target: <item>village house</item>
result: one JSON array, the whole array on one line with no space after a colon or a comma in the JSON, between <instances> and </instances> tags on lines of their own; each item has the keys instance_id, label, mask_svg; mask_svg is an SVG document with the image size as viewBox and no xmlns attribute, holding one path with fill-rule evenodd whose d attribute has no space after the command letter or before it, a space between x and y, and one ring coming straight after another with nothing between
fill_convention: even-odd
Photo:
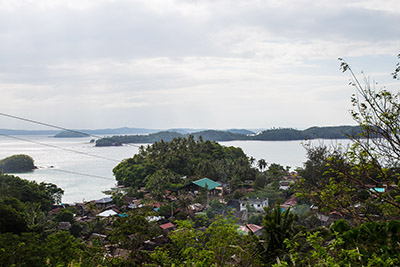
<instances>
[{"instance_id":1,"label":"village house","mask_svg":"<svg viewBox=\"0 0 400 267\"><path fill-rule=\"evenodd\" d=\"M181 187L180 190L185 189L193 192L196 194L201 189L206 189L210 195L215 195L213 196L222 195L223 193L223 189L221 184L214 181L208 178L203 178L189 183Z\"/></svg>"},{"instance_id":2,"label":"village house","mask_svg":"<svg viewBox=\"0 0 400 267\"><path fill-rule=\"evenodd\" d=\"M291 207L296 205L297 203L297 202L294 196L292 197L287 200L282 204L280 206L282 209L286 210Z\"/></svg>"},{"instance_id":3,"label":"village house","mask_svg":"<svg viewBox=\"0 0 400 267\"><path fill-rule=\"evenodd\" d=\"M169 232L169 231L177 229L176 228L176 227L173 223L169 222L167 223L163 224L162 223L159 227L165 231Z\"/></svg>"},{"instance_id":4,"label":"village house","mask_svg":"<svg viewBox=\"0 0 400 267\"><path fill-rule=\"evenodd\" d=\"M254 224L245 224L247 225L243 225L238 228L238 232L241 234L247 235L249 232L250 231L256 235L257 236L261 236L262 234L262 228L264 227Z\"/></svg>"},{"instance_id":5,"label":"village house","mask_svg":"<svg viewBox=\"0 0 400 267\"><path fill-rule=\"evenodd\" d=\"M96 206L100 209L103 209L113 205L112 200L112 198L108 197L104 198L103 198L95 201Z\"/></svg>"},{"instance_id":6,"label":"village house","mask_svg":"<svg viewBox=\"0 0 400 267\"><path fill-rule=\"evenodd\" d=\"M248 206L253 208L257 211L260 212L264 212L264 208L269 206L268 199L263 200L261 199L253 199L249 200L239 200L240 207L240 211L248 210L247 209Z\"/></svg>"},{"instance_id":7,"label":"village house","mask_svg":"<svg viewBox=\"0 0 400 267\"><path fill-rule=\"evenodd\" d=\"M284 190L284 191L289 189L291 182L287 181L280 181L280 185L279 188L280 190Z\"/></svg>"}]
</instances>

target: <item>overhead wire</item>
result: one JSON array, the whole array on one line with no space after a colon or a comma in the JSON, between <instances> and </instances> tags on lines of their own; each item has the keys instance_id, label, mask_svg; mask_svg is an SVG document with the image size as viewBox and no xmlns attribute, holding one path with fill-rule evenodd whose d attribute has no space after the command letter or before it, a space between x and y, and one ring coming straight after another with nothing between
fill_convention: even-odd
<instances>
[{"instance_id":1,"label":"overhead wire","mask_svg":"<svg viewBox=\"0 0 400 267\"><path fill-rule=\"evenodd\" d=\"M84 155L98 158L115 162L120 162L120 160L118 160L106 157L88 153L75 150L62 147L54 145L43 143L31 140L18 137L5 134L0 134L0 136L2 136L14 139L28 142L45 146L63 150L80 154Z\"/></svg>"},{"instance_id":2,"label":"overhead wire","mask_svg":"<svg viewBox=\"0 0 400 267\"><path fill-rule=\"evenodd\" d=\"M91 177L100 179L107 180L115 181L115 179L96 175L88 174L72 171L68 171L64 170L51 168L50 170L60 172L72 174L74 174L78 175Z\"/></svg>"},{"instance_id":3,"label":"overhead wire","mask_svg":"<svg viewBox=\"0 0 400 267\"><path fill-rule=\"evenodd\" d=\"M23 138L5 134L0 134L0 136L28 142L33 143L44 146L50 147L67 151L80 154L97 158L111 161L116 162L120 162L122 161L106 157L88 153L71 149L66 148L45 143L30 140ZM85 135L97 138L103 138L103 137L92 134L85 133L81 131L73 130L67 128L54 125L34 120L21 117L0 112L0 116L2 116L20 120L40 125L49 127L66 131ZM107 180L115 181L115 179L94 175L65 170L57 169L51 169L52 171L56 171L60 172L73 174L95 178ZM133 144L126 144L131 145L137 147L141 147Z\"/></svg>"},{"instance_id":4,"label":"overhead wire","mask_svg":"<svg viewBox=\"0 0 400 267\"><path fill-rule=\"evenodd\" d=\"M66 131L79 134L85 135L97 138L100 139L105 137L83 132L82 131L74 130L59 126L47 123L42 122L35 120L25 118L18 116L13 115L1 112L0 111L0 116L2 116L20 120L36 124L48 127ZM139 145L131 144L127 144L125 145L131 146L140 147Z\"/></svg>"}]
</instances>

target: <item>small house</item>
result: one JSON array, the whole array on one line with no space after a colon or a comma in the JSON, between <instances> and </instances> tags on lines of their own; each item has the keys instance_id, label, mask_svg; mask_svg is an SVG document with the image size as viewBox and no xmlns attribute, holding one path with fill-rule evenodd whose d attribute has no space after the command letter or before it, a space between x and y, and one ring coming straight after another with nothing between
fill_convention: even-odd
<instances>
[{"instance_id":1,"label":"small house","mask_svg":"<svg viewBox=\"0 0 400 267\"><path fill-rule=\"evenodd\" d=\"M238 232L244 235L247 235L249 232L250 231L256 235L257 236L261 236L262 234L262 228L264 227L254 224L248 224L246 225L241 226L238 228Z\"/></svg>"},{"instance_id":2,"label":"small house","mask_svg":"<svg viewBox=\"0 0 400 267\"><path fill-rule=\"evenodd\" d=\"M264 200L260 199L242 200L239 201L240 205L240 211L248 210L247 209L248 206L253 208L257 211L260 212L264 212L264 208L269 206L268 199L268 198Z\"/></svg>"}]
</instances>

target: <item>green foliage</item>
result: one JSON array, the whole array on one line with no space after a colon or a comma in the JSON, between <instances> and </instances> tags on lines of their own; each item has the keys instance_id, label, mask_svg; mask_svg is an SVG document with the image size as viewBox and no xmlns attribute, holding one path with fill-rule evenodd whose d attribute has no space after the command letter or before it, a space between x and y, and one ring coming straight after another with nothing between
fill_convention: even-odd
<instances>
[{"instance_id":1,"label":"green foliage","mask_svg":"<svg viewBox=\"0 0 400 267\"><path fill-rule=\"evenodd\" d=\"M63 131L53 136L56 138L80 138L89 136L90 135L82 132L70 131Z\"/></svg>"},{"instance_id":2,"label":"green foliage","mask_svg":"<svg viewBox=\"0 0 400 267\"><path fill-rule=\"evenodd\" d=\"M22 202L15 198L3 198L0 202L0 233L5 233L9 232L17 234L27 231L28 229L25 212L25 207Z\"/></svg>"},{"instance_id":3,"label":"green foliage","mask_svg":"<svg viewBox=\"0 0 400 267\"><path fill-rule=\"evenodd\" d=\"M263 244L263 249L260 255L266 262L270 262L275 260L279 256L283 255L286 253L284 241L287 239L292 239L295 233L295 225L296 215L290 212L290 208L282 212L282 209L278 206L273 209L267 210L263 220L263 237L265 241L265 244Z\"/></svg>"},{"instance_id":4,"label":"green foliage","mask_svg":"<svg viewBox=\"0 0 400 267\"><path fill-rule=\"evenodd\" d=\"M308 198L324 212L338 211L346 217L351 217L360 222L370 220L380 219L380 220L396 218L400 208L399 204L395 201L395 196L399 194L398 189L394 188L383 193L376 192L370 187L382 187L382 184L391 185L392 181L397 179L396 170L392 168L383 169L377 166L374 159L367 159L364 153L354 152L360 148L356 143L347 151L340 148L314 147L308 147L309 160L305 164L305 168L298 173L303 177L297 189L298 196L302 196Z\"/></svg>"},{"instance_id":5,"label":"green foliage","mask_svg":"<svg viewBox=\"0 0 400 267\"><path fill-rule=\"evenodd\" d=\"M194 219L194 226L195 228L204 227L208 227L210 224L210 220L209 216L203 215L199 214L201 215L196 215Z\"/></svg>"},{"instance_id":6,"label":"green foliage","mask_svg":"<svg viewBox=\"0 0 400 267\"><path fill-rule=\"evenodd\" d=\"M70 210L66 209L61 209L55 216L55 221L60 222L71 222L69 223L73 224L75 220L74 219L74 215Z\"/></svg>"},{"instance_id":7,"label":"green foliage","mask_svg":"<svg viewBox=\"0 0 400 267\"><path fill-rule=\"evenodd\" d=\"M225 218L218 217L204 232L196 229L191 221L177 221L178 230L169 234L172 244L167 244L154 251L151 255L153 262L159 265L192 266L225 266L230 264L232 255L236 255L239 266L250 266L256 261L252 256L246 239L238 234L235 221Z\"/></svg>"},{"instance_id":8,"label":"green foliage","mask_svg":"<svg viewBox=\"0 0 400 267\"><path fill-rule=\"evenodd\" d=\"M208 130L189 134L185 134L169 131L163 131L146 135L125 135L115 136L98 139L96 142L96 146L121 146L122 144L133 143L153 143L162 141L169 142L176 138L190 138L190 136L194 136L196 140L222 141L245 140L262 140L266 141L287 140L300 140L320 138L338 139L347 138L349 133L356 133L360 130L358 127L348 126L339 126L337 127L312 127L303 131L295 129L289 128L270 129L256 135L243 131L224 131Z\"/></svg>"},{"instance_id":9,"label":"green foliage","mask_svg":"<svg viewBox=\"0 0 400 267\"><path fill-rule=\"evenodd\" d=\"M157 212L158 215L167 218L171 217L173 211L176 210L176 206L175 209L172 204L167 204L160 206L159 210Z\"/></svg>"},{"instance_id":10,"label":"green foliage","mask_svg":"<svg viewBox=\"0 0 400 267\"><path fill-rule=\"evenodd\" d=\"M45 246L44 246L39 234L35 233L23 233L19 235L14 234L10 233L0 234L0 267L18 266L23 267L39 267L46 266L46 259L44 256L46 252Z\"/></svg>"},{"instance_id":11,"label":"green foliage","mask_svg":"<svg viewBox=\"0 0 400 267\"><path fill-rule=\"evenodd\" d=\"M63 190L54 185L55 184L43 183L38 184L33 181L28 181L15 176L10 175L0 174L0 199L7 197L15 197L20 201L24 203L38 203L43 211L49 211L52 207L52 205L60 201L63 193Z\"/></svg>"},{"instance_id":12,"label":"green foliage","mask_svg":"<svg viewBox=\"0 0 400 267\"><path fill-rule=\"evenodd\" d=\"M210 219L214 219L215 217L215 215L213 211L211 210L207 210L207 212L206 213L208 218Z\"/></svg>"},{"instance_id":13,"label":"green foliage","mask_svg":"<svg viewBox=\"0 0 400 267\"><path fill-rule=\"evenodd\" d=\"M280 190L279 189L267 186L262 189L254 192L250 192L247 196L248 198L253 199L259 198L260 199L267 199L268 197L269 205L272 206L273 206L278 203L283 203L284 201L284 199Z\"/></svg>"},{"instance_id":14,"label":"green foliage","mask_svg":"<svg viewBox=\"0 0 400 267\"><path fill-rule=\"evenodd\" d=\"M302 131L290 128L281 128L279 129L274 129L266 130L257 135L252 138L254 140L270 140L268 141L275 140L282 140L280 141L287 140L303 140L305 139L305 135Z\"/></svg>"},{"instance_id":15,"label":"green foliage","mask_svg":"<svg viewBox=\"0 0 400 267\"><path fill-rule=\"evenodd\" d=\"M225 204L220 202L219 199L213 199L210 201L210 205L213 211L216 212L220 213L221 212L226 209L226 208Z\"/></svg>"},{"instance_id":16,"label":"green foliage","mask_svg":"<svg viewBox=\"0 0 400 267\"><path fill-rule=\"evenodd\" d=\"M79 261L81 257L83 252L82 248L83 244L73 237L72 235L65 231L62 231L57 233L49 235L46 239L46 245L45 247L47 252L48 258L49 266L67 266L70 262L74 260Z\"/></svg>"},{"instance_id":17,"label":"green foliage","mask_svg":"<svg viewBox=\"0 0 400 267\"><path fill-rule=\"evenodd\" d=\"M255 180L253 184L253 187L256 189L260 189L264 188L267 184L267 178L265 174L261 173L257 173L256 176Z\"/></svg>"},{"instance_id":18,"label":"green foliage","mask_svg":"<svg viewBox=\"0 0 400 267\"><path fill-rule=\"evenodd\" d=\"M283 166L279 164L275 163L273 163L269 165L267 172L267 176L273 181L274 181L278 182L287 172Z\"/></svg>"},{"instance_id":19,"label":"green foliage","mask_svg":"<svg viewBox=\"0 0 400 267\"><path fill-rule=\"evenodd\" d=\"M134 157L123 161L115 167L113 171L116 178L119 183L127 186L140 187L146 185L152 192L156 196L162 196L165 190L170 188L175 184L181 184L185 182L181 177L207 177L216 180L221 180L224 182L235 179L244 180L253 178L256 172L251 167L247 157L240 148L228 147L221 146L217 143L209 141L195 140L192 135L188 139L182 138L176 138L169 142L160 141L146 147L142 146Z\"/></svg>"},{"instance_id":20,"label":"green foliage","mask_svg":"<svg viewBox=\"0 0 400 267\"><path fill-rule=\"evenodd\" d=\"M290 260L274 266L288 266L284 264L289 264L295 266L398 266L399 262L399 257L398 253L399 247L399 231L400 221L390 221L383 223L365 223L352 229L344 220L339 220L331 226L331 233L320 231L306 232L302 243L294 242L289 239L285 241L286 247L290 254Z\"/></svg>"},{"instance_id":21,"label":"green foliage","mask_svg":"<svg viewBox=\"0 0 400 267\"><path fill-rule=\"evenodd\" d=\"M263 215L261 214L253 214L255 215L251 215L248 219L247 222L248 224L252 224L261 225L263 220Z\"/></svg>"},{"instance_id":22,"label":"green foliage","mask_svg":"<svg viewBox=\"0 0 400 267\"><path fill-rule=\"evenodd\" d=\"M145 217L139 214L134 214L127 217L121 217L117 218L113 225L110 235L111 242L120 244L122 248L134 250L138 250L143 246L145 241L162 234L161 228L157 225L153 223L148 222Z\"/></svg>"},{"instance_id":23,"label":"green foliage","mask_svg":"<svg viewBox=\"0 0 400 267\"><path fill-rule=\"evenodd\" d=\"M30 156L21 154L19 155L14 155L1 160L0 161L0 172L7 173L11 173L26 172L31 171L35 168L33 159Z\"/></svg>"}]
</instances>

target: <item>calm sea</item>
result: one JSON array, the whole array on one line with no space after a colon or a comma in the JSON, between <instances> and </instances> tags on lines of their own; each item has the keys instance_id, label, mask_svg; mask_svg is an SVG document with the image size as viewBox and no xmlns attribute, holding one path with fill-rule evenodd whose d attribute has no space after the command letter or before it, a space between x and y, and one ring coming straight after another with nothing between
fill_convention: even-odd
<instances>
[{"instance_id":1,"label":"calm sea","mask_svg":"<svg viewBox=\"0 0 400 267\"><path fill-rule=\"evenodd\" d=\"M133 156L138 150L138 146L106 147L96 147L90 143L90 138L54 138L46 136L17 136L31 141L17 140L4 136L0 136L0 159L17 154L27 154L33 158L38 169L32 172L15 174L22 178L39 182L46 182L55 184L64 190L63 202L68 203L86 201L101 198L105 196L102 192L112 187L116 184L111 170L122 160ZM269 163L278 163L284 166L289 166L293 169L296 167L301 167L306 158L306 151L300 141L232 141L230 142L220 142L222 145L229 146L241 147L248 156L252 156L257 159L264 159ZM89 156L85 154L97 155L98 157ZM75 153L69 150L81 152L82 153ZM63 148L63 149L52 147L54 146ZM100 157L109 158L104 159Z\"/></svg>"}]
</instances>

